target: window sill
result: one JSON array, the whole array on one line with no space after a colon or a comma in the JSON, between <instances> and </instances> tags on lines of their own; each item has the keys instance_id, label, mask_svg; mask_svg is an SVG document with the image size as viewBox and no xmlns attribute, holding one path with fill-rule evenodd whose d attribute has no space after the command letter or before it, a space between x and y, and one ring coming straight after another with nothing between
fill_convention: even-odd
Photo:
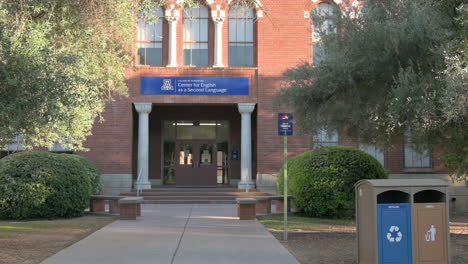
<instances>
[{"instance_id":1,"label":"window sill","mask_svg":"<svg viewBox=\"0 0 468 264\"><path fill-rule=\"evenodd\" d=\"M432 168L404 168L402 171L406 173L435 173L436 171Z\"/></svg>"}]
</instances>

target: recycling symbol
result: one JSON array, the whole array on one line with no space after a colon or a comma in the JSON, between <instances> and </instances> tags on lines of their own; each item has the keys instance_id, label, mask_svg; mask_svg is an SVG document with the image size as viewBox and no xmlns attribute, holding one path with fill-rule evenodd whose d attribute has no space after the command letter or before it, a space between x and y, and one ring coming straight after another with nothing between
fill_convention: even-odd
<instances>
[{"instance_id":1,"label":"recycling symbol","mask_svg":"<svg viewBox=\"0 0 468 264\"><path fill-rule=\"evenodd\" d=\"M388 233L387 234L387 238L389 242L394 243L392 242L397 242L397 243L401 241L403 236L401 232L398 230L400 230L398 226L391 226ZM395 234L396 232L396 236L395 238Z\"/></svg>"}]
</instances>

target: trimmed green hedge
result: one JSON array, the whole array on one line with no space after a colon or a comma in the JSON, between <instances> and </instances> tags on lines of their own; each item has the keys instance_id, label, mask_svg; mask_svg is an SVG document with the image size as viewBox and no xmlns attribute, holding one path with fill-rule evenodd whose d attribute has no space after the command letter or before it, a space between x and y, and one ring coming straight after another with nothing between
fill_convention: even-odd
<instances>
[{"instance_id":1,"label":"trimmed green hedge","mask_svg":"<svg viewBox=\"0 0 468 264\"><path fill-rule=\"evenodd\" d=\"M294 195L293 205L299 213L307 216L320 217L345 218L354 216L355 201L354 200L354 184L361 179L383 179L388 178L388 174L380 163L370 155L360 150L351 147L334 146L330 147L324 147L304 153L293 158L288 161L288 194ZM282 168L278 177L278 190L282 195L284 180L284 168Z\"/></svg>"},{"instance_id":2,"label":"trimmed green hedge","mask_svg":"<svg viewBox=\"0 0 468 264\"><path fill-rule=\"evenodd\" d=\"M99 184L96 188L96 184L99 180L96 168L83 158L68 154L57 154L46 152L28 152L15 153L0 160L0 218L9 219L44 218L73 217L82 216L89 203L89 196L99 190Z\"/></svg>"}]
</instances>

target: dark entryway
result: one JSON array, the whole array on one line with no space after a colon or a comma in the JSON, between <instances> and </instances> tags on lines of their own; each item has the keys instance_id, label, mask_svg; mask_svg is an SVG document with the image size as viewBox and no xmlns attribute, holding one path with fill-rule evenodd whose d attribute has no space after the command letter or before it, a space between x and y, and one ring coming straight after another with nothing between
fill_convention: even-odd
<instances>
[{"instance_id":1,"label":"dark entryway","mask_svg":"<svg viewBox=\"0 0 468 264\"><path fill-rule=\"evenodd\" d=\"M231 186L236 187L240 179L241 116L238 110L237 104L215 105L199 105L168 104L164 105L154 105L149 117L149 179L154 187L159 185L181 187L202 187ZM256 115L252 115L253 172L255 176L255 167L255 140ZM191 150L190 162L186 161L186 149ZM137 144L137 126L135 125L135 147ZM134 160L134 168L136 168L136 154ZM135 115L135 124L137 123L137 115Z\"/></svg>"}]
</instances>

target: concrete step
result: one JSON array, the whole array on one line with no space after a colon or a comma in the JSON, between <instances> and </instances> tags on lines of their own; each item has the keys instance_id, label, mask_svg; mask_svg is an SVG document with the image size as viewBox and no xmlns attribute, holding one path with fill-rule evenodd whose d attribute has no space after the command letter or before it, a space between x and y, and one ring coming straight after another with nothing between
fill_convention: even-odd
<instances>
[{"instance_id":1,"label":"concrete step","mask_svg":"<svg viewBox=\"0 0 468 264\"><path fill-rule=\"evenodd\" d=\"M234 196L145 196L144 195L143 200L234 200L238 197Z\"/></svg>"},{"instance_id":2,"label":"concrete step","mask_svg":"<svg viewBox=\"0 0 468 264\"><path fill-rule=\"evenodd\" d=\"M145 204L234 204L237 202L234 200L143 200L142 203Z\"/></svg>"},{"instance_id":3,"label":"concrete step","mask_svg":"<svg viewBox=\"0 0 468 264\"><path fill-rule=\"evenodd\" d=\"M258 192L255 190L250 190L248 192L234 188L186 188L165 187L155 188L141 191L140 196L143 197L143 203L148 204L236 204L236 198L243 197L267 196L272 194L264 192ZM137 196L136 190L120 194L123 196Z\"/></svg>"},{"instance_id":4,"label":"concrete step","mask_svg":"<svg viewBox=\"0 0 468 264\"><path fill-rule=\"evenodd\" d=\"M245 192L245 190L240 190L236 188L194 188L175 187L171 188L155 188L142 190L143 193L150 192ZM251 192L257 192L257 190L253 189L252 189L248 191ZM132 189L131 192L136 192L136 189Z\"/></svg>"},{"instance_id":5,"label":"concrete step","mask_svg":"<svg viewBox=\"0 0 468 264\"><path fill-rule=\"evenodd\" d=\"M236 197L255 196L265 196L269 195L269 193L259 192L248 192L250 193L242 192L144 192L139 194L141 195L139 196L145 197L149 196L153 197L174 196L229 196ZM138 194L135 192L130 192L128 193L123 193L120 195L125 196L135 196Z\"/></svg>"}]
</instances>

